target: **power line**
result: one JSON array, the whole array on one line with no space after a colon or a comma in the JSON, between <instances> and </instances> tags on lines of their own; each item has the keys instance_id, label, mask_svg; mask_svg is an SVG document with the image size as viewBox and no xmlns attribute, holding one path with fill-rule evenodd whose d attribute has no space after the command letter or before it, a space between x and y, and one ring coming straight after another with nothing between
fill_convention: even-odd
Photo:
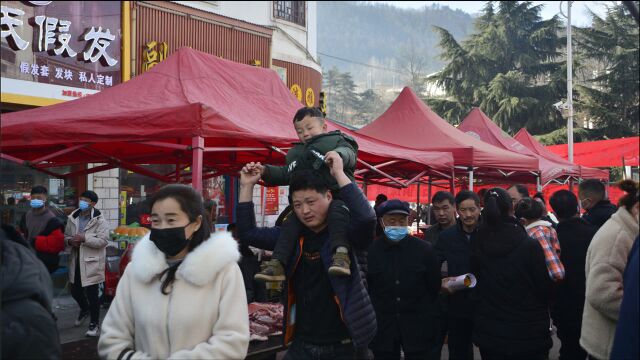
<instances>
[{"instance_id":1,"label":"power line","mask_svg":"<svg viewBox=\"0 0 640 360\"><path fill-rule=\"evenodd\" d=\"M376 69L381 70L393 72L400 74L404 74L401 70L384 67L372 65L356 61L343 58L327 54L320 52L318 52L318 54L331 58L342 61L358 65Z\"/></svg>"}]
</instances>

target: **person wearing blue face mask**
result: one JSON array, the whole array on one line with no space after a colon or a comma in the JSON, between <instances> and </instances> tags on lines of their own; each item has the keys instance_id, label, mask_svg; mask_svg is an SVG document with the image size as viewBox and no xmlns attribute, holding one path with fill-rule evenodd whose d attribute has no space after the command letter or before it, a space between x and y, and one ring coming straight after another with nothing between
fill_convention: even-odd
<instances>
[{"instance_id":1,"label":"person wearing blue face mask","mask_svg":"<svg viewBox=\"0 0 640 360\"><path fill-rule=\"evenodd\" d=\"M383 233L368 249L368 261L369 267L367 277L369 292L376 314L378 326L377 334L369 346L376 359L400 359L401 348L404 354L404 359L429 359L430 350L438 340L437 311L436 303L441 284L440 269L436 255L430 244L408 233L408 219L410 212L409 204L394 198L381 204L377 210Z\"/></svg>"},{"instance_id":2,"label":"person wearing blue face mask","mask_svg":"<svg viewBox=\"0 0 640 360\"><path fill-rule=\"evenodd\" d=\"M19 225L19 230L28 241L30 245L35 251L37 256L45 265L50 273L54 272L58 268L59 254L64 248L64 225L56 215L47 205L47 200L48 190L43 186L34 186L31 191L31 199L29 203L31 208L22 218Z\"/></svg>"},{"instance_id":3,"label":"person wearing blue face mask","mask_svg":"<svg viewBox=\"0 0 640 360\"><path fill-rule=\"evenodd\" d=\"M98 200L98 195L94 192L89 190L82 193L79 198L79 208L69 215L65 231L65 243L70 249L68 269L72 296L81 309L74 325L79 326L90 316L90 324L85 336L96 337L100 335L99 322L99 316L100 306L98 292L99 284L105 281L105 271L106 249L109 237L109 230L108 223L99 210L94 208Z\"/></svg>"}]
</instances>

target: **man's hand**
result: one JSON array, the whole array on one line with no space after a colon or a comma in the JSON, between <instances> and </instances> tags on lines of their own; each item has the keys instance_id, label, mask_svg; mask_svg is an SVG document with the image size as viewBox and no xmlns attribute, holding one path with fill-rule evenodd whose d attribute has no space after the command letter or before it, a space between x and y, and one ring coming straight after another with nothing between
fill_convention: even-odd
<instances>
[{"instance_id":1,"label":"man's hand","mask_svg":"<svg viewBox=\"0 0 640 360\"><path fill-rule=\"evenodd\" d=\"M254 163L252 162L245 165L240 172L240 186L252 186L258 183L261 177L261 175L264 170L264 166L259 163Z\"/></svg>"},{"instance_id":2,"label":"man's hand","mask_svg":"<svg viewBox=\"0 0 640 360\"><path fill-rule=\"evenodd\" d=\"M85 238L83 234L76 234L69 242L71 246L76 247L80 247L80 246L84 241L85 243Z\"/></svg>"},{"instance_id":3,"label":"man's hand","mask_svg":"<svg viewBox=\"0 0 640 360\"><path fill-rule=\"evenodd\" d=\"M257 184L261 177L261 171L264 171L264 167L259 163L252 162L247 164L241 169L240 174L240 189L238 199L239 202L251 202L252 200L254 186Z\"/></svg>"},{"instance_id":4,"label":"man's hand","mask_svg":"<svg viewBox=\"0 0 640 360\"><path fill-rule=\"evenodd\" d=\"M330 173L336 180L336 181L341 188L351 183L351 181L346 175L343 168L344 164L342 159L340 155L335 151L330 151L325 154L325 162L330 169Z\"/></svg>"},{"instance_id":5,"label":"man's hand","mask_svg":"<svg viewBox=\"0 0 640 360\"><path fill-rule=\"evenodd\" d=\"M325 154L325 163L326 163L330 170L331 175L335 178L336 176L339 172L343 172L343 161L339 154L335 151L330 151Z\"/></svg>"},{"instance_id":6,"label":"man's hand","mask_svg":"<svg viewBox=\"0 0 640 360\"><path fill-rule=\"evenodd\" d=\"M455 291L454 291L448 287L448 282L451 280L455 279L455 277L446 277L441 280L441 292L448 295L455 293Z\"/></svg>"}]
</instances>

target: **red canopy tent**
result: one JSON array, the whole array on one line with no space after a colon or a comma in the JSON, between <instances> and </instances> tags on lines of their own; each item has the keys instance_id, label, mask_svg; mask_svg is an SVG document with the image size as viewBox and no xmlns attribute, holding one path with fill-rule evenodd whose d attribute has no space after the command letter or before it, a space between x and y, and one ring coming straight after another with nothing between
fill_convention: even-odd
<instances>
[{"instance_id":1,"label":"red canopy tent","mask_svg":"<svg viewBox=\"0 0 640 360\"><path fill-rule=\"evenodd\" d=\"M536 176L538 181L537 188L540 190L552 181L563 183L572 177L577 178L580 176L580 167L576 165L571 166L567 166L566 162L558 163L550 160L534 152L507 134L485 114L478 108L473 108L458 127L458 129L485 142L500 148L539 159L540 177Z\"/></svg>"},{"instance_id":2,"label":"red canopy tent","mask_svg":"<svg viewBox=\"0 0 640 360\"><path fill-rule=\"evenodd\" d=\"M195 188L202 189L202 179L235 172L246 162L282 163L284 158L279 149L298 140L290 120L300 105L274 71L232 62L188 48L182 48L150 70L124 83L80 99L50 106L7 114L3 114L1 128L2 158L24 164L58 177L76 176L118 167L153 177L165 182L191 182ZM442 153L424 154L377 149L380 144L375 142L363 142L359 155L361 168L371 169L395 160L394 167L418 174L436 169L446 172L452 161L450 154ZM61 175L47 170L51 167L90 163L106 163L94 168ZM143 168L139 164L176 164L176 171L168 174L158 174ZM192 173L182 172L186 167L191 167ZM378 176L387 177L378 172L374 172Z\"/></svg>"},{"instance_id":3,"label":"red canopy tent","mask_svg":"<svg viewBox=\"0 0 640 360\"><path fill-rule=\"evenodd\" d=\"M538 159L498 148L461 132L441 118L420 100L410 88L406 87L385 113L371 123L356 132L373 138L401 146L428 151L444 151L453 153L455 168L469 174L469 184L473 183L474 170L480 175L497 176L503 179L511 175L515 172L530 172L539 170Z\"/></svg>"},{"instance_id":4,"label":"red canopy tent","mask_svg":"<svg viewBox=\"0 0 640 360\"><path fill-rule=\"evenodd\" d=\"M568 167L576 166L575 164L551 152L536 140L526 129L522 128L515 136L514 138L535 153L547 159L560 164L564 164ZM592 178L609 181L609 172L606 170L600 170L580 165L580 178Z\"/></svg>"},{"instance_id":5,"label":"red canopy tent","mask_svg":"<svg viewBox=\"0 0 640 360\"><path fill-rule=\"evenodd\" d=\"M586 142L574 143L574 162L583 166L600 167L629 166L639 166L640 138L636 137L625 138ZM568 144L547 146L546 149L565 159L568 159Z\"/></svg>"}]
</instances>

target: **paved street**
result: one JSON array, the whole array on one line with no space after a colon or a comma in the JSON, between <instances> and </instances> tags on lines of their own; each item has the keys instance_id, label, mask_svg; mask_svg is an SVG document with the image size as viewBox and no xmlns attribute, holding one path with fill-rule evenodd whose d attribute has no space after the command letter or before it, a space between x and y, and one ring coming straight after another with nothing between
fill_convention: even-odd
<instances>
[{"instance_id":1,"label":"paved street","mask_svg":"<svg viewBox=\"0 0 640 360\"><path fill-rule=\"evenodd\" d=\"M57 321L60 339L62 346L64 360L77 360L81 359L86 360L98 359L96 348L97 348L97 338L89 338L85 336L89 323L88 318L83 325L76 327L74 325L79 309L73 298L67 294L62 294L54 299L54 312L58 319ZM101 322L106 314L106 310L101 309ZM61 291L56 288L56 292Z\"/></svg>"},{"instance_id":2,"label":"paved street","mask_svg":"<svg viewBox=\"0 0 640 360\"><path fill-rule=\"evenodd\" d=\"M96 350L97 344L97 339L93 338L87 338L84 333L87 331L88 321L83 325L79 327L74 327L74 322L78 313L78 309L77 305L71 296L67 294L61 294L54 299L54 311L58 319L58 326L63 352L63 360L89 360L98 359ZM554 346L550 352L549 360L558 360L559 340L554 336ZM448 360L448 353L446 345L442 353L441 360ZM478 349L474 347L474 358L480 360L480 355ZM106 310L101 308L101 322L106 314ZM282 359L284 352L277 355L277 359ZM61 292L57 288L56 293Z\"/></svg>"}]
</instances>

